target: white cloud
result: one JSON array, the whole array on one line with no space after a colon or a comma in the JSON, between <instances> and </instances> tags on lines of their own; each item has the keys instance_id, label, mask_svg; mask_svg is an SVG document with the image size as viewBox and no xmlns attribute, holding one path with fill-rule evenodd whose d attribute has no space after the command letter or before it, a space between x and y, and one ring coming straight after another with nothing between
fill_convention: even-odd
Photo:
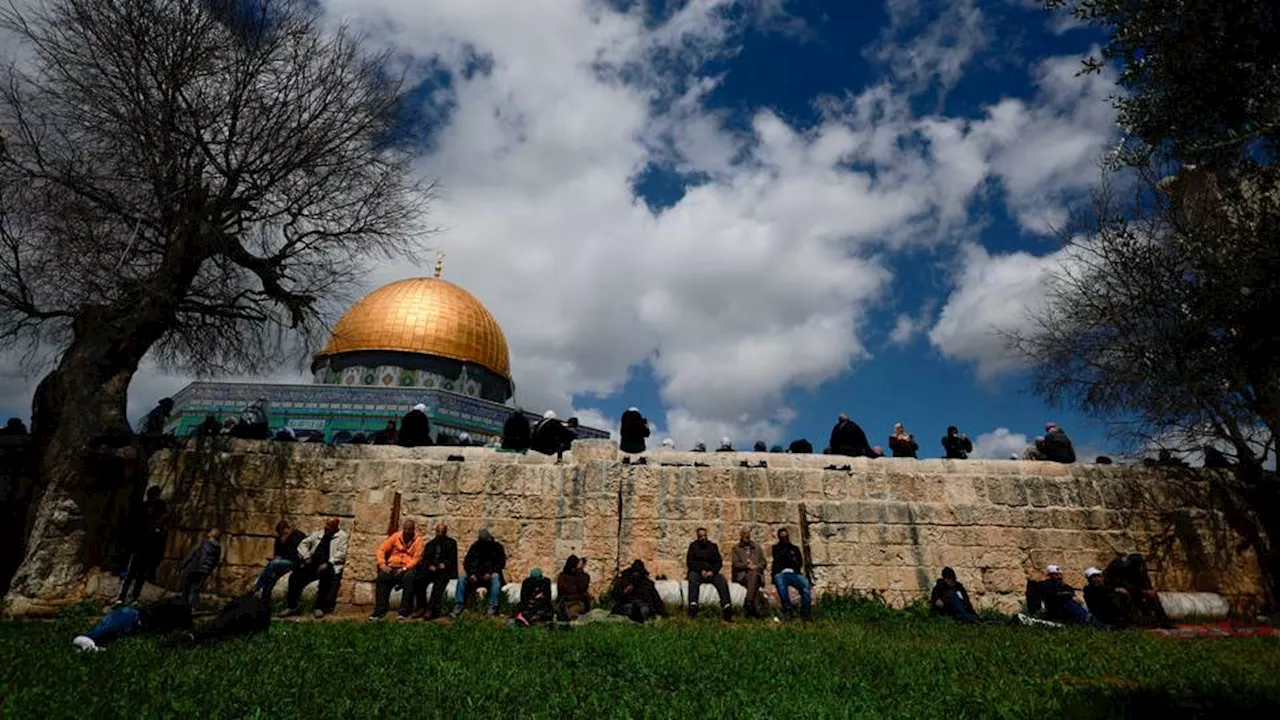
<instances>
[{"instance_id":1,"label":"white cloud","mask_svg":"<svg viewBox=\"0 0 1280 720\"><path fill-rule=\"evenodd\" d=\"M1025 434L1011 432L1008 428L1001 427L989 432L980 434L974 441L974 449L970 456L974 458L997 459L1007 459L1013 455L1020 456L1031 443Z\"/></svg>"},{"instance_id":2,"label":"white cloud","mask_svg":"<svg viewBox=\"0 0 1280 720\"><path fill-rule=\"evenodd\" d=\"M1011 207L1032 226L1037 213L1078 185L1112 119L1104 101L1109 78L1074 78L1064 59L1039 65L1035 99L1001 101L979 119L913 116L909 97L888 81L834 98L816 98L823 116L815 127L794 127L769 108L758 109L746 131L728 129L724 115L705 109L705 99L719 81L701 70L704 59L731 57L740 47L730 0L691 0L661 22L643 15L645 2L624 13L596 0L512 3L495 0L324 0L328 12L415 61L433 59L453 72L452 85L434 94L452 108L421 168L442 182L431 220L445 230L428 242L449 252L444 276L469 289L491 309L508 335L520 404L570 413L575 395L607 396L623 388L633 368L651 362L671 434L683 445L728 434L739 444L781 441L791 411L779 409L789 388L817 386L867 357L864 319L879 306L892 282L886 257L908 245L949 241L968 232L968 201L990 181L999 182ZM949 4L917 41L902 37L899 83L931 82L948 88L989 38L973 0ZM982 360L985 349L969 337L1009 300L966 285L966 277L1004 279L1006 290L1024 291L1022 259L979 258L971 251L962 282L929 338L949 356ZM632 182L652 163L708 179L656 214L632 190ZM182 383L144 367L131 390L131 419ZM427 271L399 264L374 268L365 289ZM778 17L786 2L754 0L747 21ZM482 55L486 71L464 73Z\"/></svg>"},{"instance_id":3,"label":"white cloud","mask_svg":"<svg viewBox=\"0 0 1280 720\"><path fill-rule=\"evenodd\" d=\"M1031 321L1031 313L1043 305L1049 272L1061 261L1061 253L1040 257L1021 252L993 256L979 246L967 245L963 255L963 265L957 280L957 284L929 335L930 341L945 357L975 362L978 378L985 380L1019 366L1020 361L1007 347L1002 334L1027 329Z\"/></svg>"},{"instance_id":4,"label":"white cloud","mask_svg":"<svg viewBox=\"0 0 1280 720\"><path fill-rule=\"evenodd\" d=\"M988 22L974 0L886 0L886 6L891 21L878 46L870 48L870 55L882 63L895 78L912 92L918 92L936 85L944 95L960 80L966 66L991 42ZM901 39L905 31L926 17L932 17L922 31L912 33Z\"/></svg>"}]
</instances>

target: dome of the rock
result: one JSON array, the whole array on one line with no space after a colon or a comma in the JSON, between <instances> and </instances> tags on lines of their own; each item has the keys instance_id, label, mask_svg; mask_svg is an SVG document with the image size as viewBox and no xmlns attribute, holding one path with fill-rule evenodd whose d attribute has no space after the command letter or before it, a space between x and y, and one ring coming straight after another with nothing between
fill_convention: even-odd
<instances>
[{"instance_id":1,"label":"dome of the rock","mask_svg":"<svg viewBox=\"0 0 1280 720\"><path fill-rule=\"evenodd\" d=\"M512 396L509 352L505 337L493 315L467 290L438 278L409 278L383 286L356 302L337 322L327 345L316 355L312 368L316 381L325 384L438 388L502 402Z\"/></svg>"}]
</instances>

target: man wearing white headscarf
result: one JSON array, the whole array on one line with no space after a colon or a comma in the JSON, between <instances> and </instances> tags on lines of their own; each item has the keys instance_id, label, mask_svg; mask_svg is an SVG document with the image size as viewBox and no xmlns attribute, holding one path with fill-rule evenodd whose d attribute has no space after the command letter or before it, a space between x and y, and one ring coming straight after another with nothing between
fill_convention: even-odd
<instances>
[{"instance_id":1,"label":"man wearing white headscarf","mask_svg":"<svg viewBox=\"0 0 1280 720\"><path fill-rule=\"evenodd\" d=\"M398 444L405 447L431 446L433 442L430 435L430 426L425 404L417 404L402 418L398 435Z\"/></svg>"}]
</instances>

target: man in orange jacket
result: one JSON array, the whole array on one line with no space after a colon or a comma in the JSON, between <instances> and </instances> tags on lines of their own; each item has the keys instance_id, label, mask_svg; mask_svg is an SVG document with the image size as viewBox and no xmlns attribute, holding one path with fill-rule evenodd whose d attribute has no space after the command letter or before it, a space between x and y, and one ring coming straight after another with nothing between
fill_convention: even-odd
<instances>
[{"instance_id":1,"label":"man in orange jacket","mask_svg":"<svg viewBox=\"0 0 1280 720\"><path fill-rule=\"evenodd\" d=\"M422 556L424 538L416 533L414 520L405 520L400 531L389 536L379 547L376 554L377 570L375 606L370 620L381 620L387 612L392 588L402 587L402 598L399 614L402 619L412 613L413 583L416 569Z\"/></svg>"}]
</instances>

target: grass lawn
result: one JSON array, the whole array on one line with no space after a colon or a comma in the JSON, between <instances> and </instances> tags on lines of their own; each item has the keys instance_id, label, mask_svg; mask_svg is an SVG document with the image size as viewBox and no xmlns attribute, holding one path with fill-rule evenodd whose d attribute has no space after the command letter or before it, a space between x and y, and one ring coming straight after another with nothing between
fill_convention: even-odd
<instances>
[{"instance_id":1,"label":"grass lawn","mask_svg":"<svg viewBox=\"0 0 1280 720\"><path fill-rule=\"evenodd\" d=\"M999 625L969 627L901 614L828 620L806 625L667 620L655 626L591 625L566 631L508 629L493 621L467 615L455 625L422 623L276 622L267 636L187 650L170 649L149 638L124 640L97 654L78 654L69 641L92 625L92 618L0 623L0 716L30 718L323 718L552 717L816 718L821 717L999 717L1192 716L1273 713L1280 707L1280 642L1267 638L1176 640L1135 632L1054 631Z\"/></svg>"}]
</instances>

